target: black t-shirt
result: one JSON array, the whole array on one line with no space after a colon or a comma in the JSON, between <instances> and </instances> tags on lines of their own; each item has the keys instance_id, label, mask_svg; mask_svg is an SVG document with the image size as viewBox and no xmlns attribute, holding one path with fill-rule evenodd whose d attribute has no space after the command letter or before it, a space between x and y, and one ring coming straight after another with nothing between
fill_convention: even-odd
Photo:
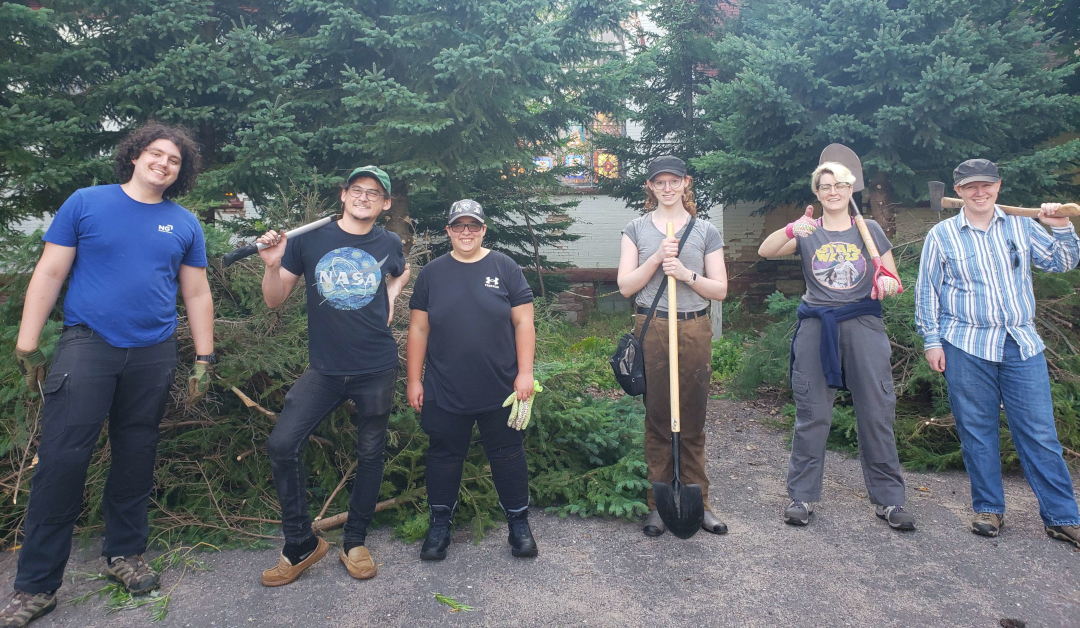
<instances>
[{"instance_id":1,"label":"black t-shirt","mask_svg":"<svg viewBox=\"0 0 1080 628\"><path fill-rule=\"evenodd\" d=\"M342 230L336 221L289 241L281 265L287 270L304 278L308 309L309 362L312 369L327 375L352 375L382 371L396 367L398 360L397 347L388 324L389 305L385 279L387 275L398 277L404 272L405 263L401 238L377 225L366 235L351 234Z\"/></svg>"},{"instance_id":2,"label":"black t-shirt","mask_svg":"<svg viewBox=\"0 0 1080 628\"><path fill-rule=\"evenodd\" d=\"M427 345L424 390L425 403L433 403L450 412L469 414L485 412L498 408L511 392L518 372L515 333L511 320L511 308L533 301L533 294L519 266L506 255L491 250L483 259L472 263L463 263L446 254L427 264L417 277L409 308L427 312L430 328Z\"/></svg>"}]
</instances>

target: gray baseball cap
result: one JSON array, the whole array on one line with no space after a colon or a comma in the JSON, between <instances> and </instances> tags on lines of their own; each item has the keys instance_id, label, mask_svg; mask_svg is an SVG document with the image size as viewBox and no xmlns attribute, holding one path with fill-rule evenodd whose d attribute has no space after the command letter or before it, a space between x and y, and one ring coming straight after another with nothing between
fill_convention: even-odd
<instances>
[{"instance_id":1,"label":"gray baseball cap","mask_svg":"<svg viewBox=\"0 0 1080 628\"><path fill-rule=\"evenodd\" d=\"M971 159L963 162L954 169L954 185L958 187L974 182L997 182L1001 180L996 164L986 159Z\"/></svg>"},{"instance_id":2,"label":"gray baseball cap","mask_svg":"<svg viewBox=\"0 0 1080 628\"><path fill-rule=\"evenodd\" d=\"M655 158L648 164L648 180L650 181L659 174L664 173L669 173L679 177L685 177L687 172L686 165L682 159L671 155L666 155Z\"/></svg>"},{"instance_id":3,"label":"gray baseball cap","mask_svg":"<svg viewBox=\"0 0 1080 628\"><path fill-rule=\"evenodd\" d=\"M452 204L449 211L447 223L448 225L460 218L466 216L474 217L482 223L485 223L485 217L483 209L479 203L470 199L462 199Z\"/></svg>"}]
</instances>

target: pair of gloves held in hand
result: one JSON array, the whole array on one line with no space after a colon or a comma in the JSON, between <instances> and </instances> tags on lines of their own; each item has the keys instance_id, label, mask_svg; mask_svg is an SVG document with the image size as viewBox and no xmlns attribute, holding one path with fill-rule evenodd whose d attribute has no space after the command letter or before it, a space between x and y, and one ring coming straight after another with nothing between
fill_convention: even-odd
<instances>
[{"instance_id":1,"label":"pair of gloves held in hand","mask_svg":"<svg viewBox=\"0 0 1080 628\"><path fill-rule=\"evenodd\" d=\"M14 353L20 371L24 377L28 391L43 393L42 386L46 376L46 368L47 360L39 348L29 352L16 349ZM188 394L187 401L189 405L197 402L205 395L214 372L214 366L206 362L195 362L192 373L188 380Z\"/></svg>"}]
</instances>

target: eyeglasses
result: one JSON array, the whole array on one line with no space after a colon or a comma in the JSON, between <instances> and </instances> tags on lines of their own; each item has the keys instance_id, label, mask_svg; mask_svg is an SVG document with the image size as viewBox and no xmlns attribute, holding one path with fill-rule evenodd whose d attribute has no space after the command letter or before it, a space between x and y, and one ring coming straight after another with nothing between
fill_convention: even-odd
<instances>
[{"instance_id":1,"label":"eyeglasses","mask_svg":"<svg viewBox=\"0 0 1080 628\"><path fill-rule=\"evenodd\" d=\"M669 180L661 182L650 182L650 184L653 188L660 189L668 189L674 191L680 190L685 185L685 179L680 178L672 180Z\"/></svg>"},{"instance_id":2,"label":"eyeglasses","mask_svg":"<svg viewBox=\"0 0 1080 628\"><path fill-rule=\"evenodd\" d=\"M463 233L466 229L471 233L478 233L483 229L484 225L476 222L470 222L466 223L457 223L450 225L450 229L455 233Z\"/></svg>"},{"instance_id":3,"label":"eyeglasses","mask_svg":"<svg viewBox=\"0 0 1080 628\"><path fill-rule=\"evenodd\" d=\"M354 198L361 198L365 200L375 200L387 198L387 195L378 190L365 188L358 186L355 186L348 188L349 195Z\"/></svg>"},{"instance_id":4,"label":"eyeglasses","mask_svg":"<svg viewBox=\"0 0 1080 628\"><path fill-rule=\"evenodd\" d=\"M852 187L850 183L836 183L835 185L831 184L824 184L818 186L818 191L822 192L827 194L832 192L834 189L839 192Z\"/></svg>"}]
</instances>

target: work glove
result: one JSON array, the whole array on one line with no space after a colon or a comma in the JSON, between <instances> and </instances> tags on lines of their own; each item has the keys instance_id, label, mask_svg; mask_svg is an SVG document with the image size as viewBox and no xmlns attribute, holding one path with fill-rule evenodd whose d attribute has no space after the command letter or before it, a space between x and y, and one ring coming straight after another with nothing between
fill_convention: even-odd
<instances>
[{"instance_id":1,"label":"work glove","mask_svg":"<svg viewBox=\"0 0 1080 628\"><path fill-rule=\"evenodd\" d=\"M201 400L208 390L211 380L214 374L214 365L209 363L196 361L191 375L188 379L188 391L187 404L190 405L196 403Z\"/></svg>"},{"instance_id":2,"label":"work glove","mask_svg":"<svg viewBox=\"0 0 1080 628\"><path fill-rule=\"evenodd\" d=\"M882 275L876 279L876 295L871 296L875 298L882 298L895 296L899 293L900 287L900 283L893 277L886 275Z\"/></svg>"},{"instance_id":3,"label":"work glove","mask_svg":"<svg viewBox=\"0 0 1080 628\"><path fill-rule=\"evenodd\" d=\"M808 206L803 216L786 226L785 231L788 238L802 238L812 234L817 230L817 225L812 217L813 211L813 206Z\"/></svg>"},{"instance_id":4,"label":"work glove","mask_svg":"<svg viewBox=\"0 0 1080 628\"><path fill-rule=\"evenodd\" d=\"M534 394L527 399L523 401L518 400L516 391L510 394L503 403L502 407L512 406L507 425L516 430L521 431L526 428L531 418L531 413L534 399L536 394L542 392L543 388L537 380L534 380Z\"/></svg>"},{"instance_id":5,"label":"work glove","mask_svg":"<svg viewBox=\"0 0 1080 628\"><path fill-rule=\"evenodd\" d=\"M32 392L41 392L41 384L45 381L46 371L45 365L47 361L43 353L38 349L28 352L20 350L17 347L14 352L18 367L25 380L27 388Z\"/></svg>"}]
</instances>

